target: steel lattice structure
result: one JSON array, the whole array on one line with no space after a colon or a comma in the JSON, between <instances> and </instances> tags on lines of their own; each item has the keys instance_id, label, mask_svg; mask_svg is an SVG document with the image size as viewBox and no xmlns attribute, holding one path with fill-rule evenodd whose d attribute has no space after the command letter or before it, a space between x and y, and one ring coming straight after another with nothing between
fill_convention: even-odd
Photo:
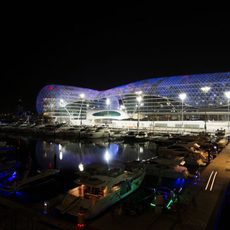
<instances>
[{"instance_id":1,"label":"steel lattice structure","mask_svg":"<svg viewBox=\"0 0 230 230\"><path fill-rule=\"evenodd\" d=\"M186 115L200 116L206 109L209 114L218 115L227 113L227 105L228 101L223 93L230 90L230 72L226 72L222 73L201 74L155 78L139 81L104 91L100 91L89 89L70 86L56 85L46 85L39 93L37 99L37 109L38 113L42 113L54 117L61 117L72 116L73 119L85 118L87 110L107 110L105 109L116 110L123 109L132 117L137 112L137 92L141 93L142 103L139 108L143 118L144 117L151 120L153 116L160 115L167 115L167 118L175 116L181 112L181 101L179 98L179 93L186 93L187 96L184 102L185 110ZM210 87L210 91L205 93L200 89L207 86ZM110 105L106 104L106 99L110 98ZM80 98L80 94L84 94L84 99ZM64 105L60 106L60 99Z\"/></svg>"}]
</instances>

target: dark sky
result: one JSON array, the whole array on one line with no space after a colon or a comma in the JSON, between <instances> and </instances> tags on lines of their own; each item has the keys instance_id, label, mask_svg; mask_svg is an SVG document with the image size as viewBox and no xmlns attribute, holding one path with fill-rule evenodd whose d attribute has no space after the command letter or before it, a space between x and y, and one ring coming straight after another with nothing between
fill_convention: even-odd
<instances>
[{"instance_id":1,"label":"dark sky","mask_svg":"<svg viewBox=\"0 0 230 230\"><path fill-rule=\"evenodd\" d=\"M18 99L21 98L26 109L35 111L35 102L37 93L45 84L66 84L103 90L134 81L159 76L165 76L198 73L230 71L230 42L229 31L230 27L229 12L221 9L211 9L195 7L186 7L182 10L176 9L155 8L145 5L119 6L110 6L105 10L100 5L78 6L74 12L63 11L32 9L8 10L7 15L2 22L1 33L3 38L1 42L2 67L1 90L1 112L14 111L16 107Z\"/></svg>"}]
</instances>

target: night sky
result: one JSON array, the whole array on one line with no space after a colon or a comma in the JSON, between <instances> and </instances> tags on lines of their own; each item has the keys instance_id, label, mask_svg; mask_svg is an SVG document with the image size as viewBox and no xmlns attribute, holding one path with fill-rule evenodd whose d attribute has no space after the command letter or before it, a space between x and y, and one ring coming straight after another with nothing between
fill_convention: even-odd
<instances>
[{"instance_id":1,"label":"night sky","mask_svg":"<svg viewBox=\"0 0 230 230\"><path fill-rule=\"evenodd\" d=\"M110 6L106 10L99 5L77 7L68 14L68 12L33 9L25 10L10 9L3 21L1 29L2 39L1 44L2 66L1 88L0 92L1 100L1 112L15 112L18 99L22 99L25 109L35 111L35 102L37 93L45 84L59 84L72 85L102 90L107 89L134 81L161 76L181 75L185 74L230 71L230 39L229 35L230 23L230 15L228 11L223 10L192 7L188 7L183 10L175 9L160 9L143 5L121 6Z\"/></svg>"}]
</instances>

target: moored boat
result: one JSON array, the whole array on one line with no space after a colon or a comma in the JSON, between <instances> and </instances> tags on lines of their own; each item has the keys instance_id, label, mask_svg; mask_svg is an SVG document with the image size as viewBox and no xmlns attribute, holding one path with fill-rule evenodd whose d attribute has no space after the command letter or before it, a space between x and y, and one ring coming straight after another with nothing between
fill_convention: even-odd
<instances>
[{"instance_id":1,"label":"moored boat","mask_svg":"<svg viewBox=\"0 0 230 230\"><path fill-rule=\"evenodd\" d=\"M146 132L140 131L141 132L133 131L128 131L123 137L124 141L129 142L140 142L147 141L148 139L148 134Z\"/></svg>"},{"instance_id":2,"label":"moored boat","mask_svg":"<svg viewBox=\"0 0 230 230\"><path fill-rule=\"evenodd\" d=\"M7 182L12 184L0 184L0 190L5 191L12 192L16 192L24 189L31 188L45 181L59 173L59 170L55 169L47 169L45 171L33 176L28 177L20 181L17 181L17 172L15 171L12 175L10 181L8 177Z\"/></svg>"},{"instance_id":3,"label":"moored boat","mask_svg":"<svg viewBox=\"0 0 230 230\"><path fill-rule=\"evenodd\" d=\"M145 173L144 169L139 167L131 167L125 170L120 168L115 168L110 170L106 172L99 172L95 174L91 175L87 175L81 178L77 186L72 189L68 191L68 193L64 198L61 205L57 207L62 213L67 213L71 215L76 216L80 213L84 212L85 218L92 218L98 215L103 211L109 207L127 196L133 192L138 189L144 179Z\"/></svg>"},{"instance_id":4,"label":"moored boat","mask_svg":"<svg viewBox=\"0 0 230 230\"><path fill-rule=\"evenodd\" d=\"M108 138L110 134L110 130L108 128L104 127L98 127L97 129L93 130L91 130L85 134L85 138L90 139L104 138Z\"/></svg>"}]
</instances>

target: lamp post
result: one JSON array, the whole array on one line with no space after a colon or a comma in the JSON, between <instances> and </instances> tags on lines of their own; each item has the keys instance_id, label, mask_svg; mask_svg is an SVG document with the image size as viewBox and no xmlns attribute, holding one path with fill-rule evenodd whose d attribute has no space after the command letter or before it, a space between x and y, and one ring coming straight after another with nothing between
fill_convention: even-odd
<instances>
[{"instance_id":1,"label":"lamp post","mask_svg":"<svg viewBox=\"0 0 230 230\"><path fill-rule=\"evenodd\" d=\"M137 103L138 115L137 128L137 132L139 132L139 128L140 116L140 106L143 99L142 96L138 96L137 98L136 96Z\"/></svg>"},{"instance_id":2,"label":"lamp post","mask_svg":"<svg viewBox=\"0 0 230 230\"><path fill-rule=\"evenodd\" d=\"M180 95L179 93L179 97L180 99L182 104L180 105L182 106L181 109L181 123L182 127L181 125L182 131L183 134L183 124L184 116L183 107L183 103L187 96L185 93L181 93Z\"/></svg>"},{"instance_id":3,"label":"lamp post","mask_svg":"<svg viewBox=\"0 0 230 230\"><path fill-rule=\"evenodd\" d=\"M125 110L125 106L123 105L121 105L120 108L121 111Z\"/></svg>"},{"instance_id":4,"label":"lamp post","mask_svg":"<svg viewBox=\"0 0 230 230\"><path fill-rule=\"evenodd\" d=\"M81 105L79 113L80 119L80 124L82 127L82 109L83 101L85 97L85 94L83 93L80 94L81 101Z\"/></svg>"},{"instance_id":5,"label":"lamp post","mask_svg":"<svg viewBox=\"0 0 230 230\"><path fill-rule=\"evenodd\" d=\"M227 96L228 102L228 133L230 133L230 116L229 111L230 113L229 109L230 97L230 91L226 91L225 94L226 98Z\"/></svg>"},{"instance_id":6,"label":"lamp post","mask_svg":"<svg viewBox=\"0 0 230 230\"><path fill-rule=\"evenodd\" d=\"M108 109L109 111L109 107L111 103L111 102L109 98L107 98L106 100L107 112L108 117L109 116L109 112Z\"/></svg>"},{"instance_id":7,"label":"lamp post","mask_svg":"<svg viewBox=\"0 0 230 230\"><path fill-rule=\"evenodd\" d=\"M66 109L67 104L66 101L65 101L62 99L60 99L59 104L60 107L65 109L67 113L69 116L69 124L71 124L71 115L67 108Z\"/></svg>"},{"instance_id":8,"label":"lamp post","mask_svg":"<svg viewBox=\"0 0 230 230\"><path fill-rule=\"evenodd\" d=\"M201 90L205 95L205 126L204 124L205 134L207 131L207 100L206 96L207 98L206 94L210 91L211 87L205 86L206 87L202 87Z\"/></svg>"}]
</instances>

